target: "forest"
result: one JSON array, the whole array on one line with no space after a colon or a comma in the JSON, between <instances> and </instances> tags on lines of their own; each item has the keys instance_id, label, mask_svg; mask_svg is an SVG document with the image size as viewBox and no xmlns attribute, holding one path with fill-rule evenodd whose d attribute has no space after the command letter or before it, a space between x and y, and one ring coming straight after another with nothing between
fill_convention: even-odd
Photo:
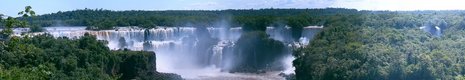
<instances>
[{"instance_id":1,"label":"forest","mask_svg":"<svg viewBox=\"0 0 465 80\"><path fill-rule=\"evenodd\" d=\"M110 51L106 46L104 41L98 41L95 37L88 34L76 40L72 40L65 37L56 38L50 35L44 34L46 35L42 35L31 37L25 37L21 38L17 37L11 37L9 40L0 42L0 57L1 61L0 68L0 79L11 80L56 80L90 79L101 79L105 80L124 79L124 80L131 79L145 79L158 80L175 79L180 77L173 74L169 74L156 72L155 63L155 55L153 52L133 51L124 50Z\"/></svg>"},{"instance_id":2,"label":"forest","mask_svg":"<svg viewBox=\"0 0 465 80\"><path fill-rule=\"evenodd\" d=\"M361 15L356 15L350 16L348 15L334 16L330 19L332 23L326 24L322 32L316 35L313 41L307 47L296 50L294 54L297 58L293 64L296 68L296 80L341 80L345 79L362 80L378 80L382 79L397 80L410 80L414 79L427 80L443 79L448 80L454 79L463 80L465 72L464 57L464 43L465 15L464 11L405 11L391 12L393 11L375 12L366 12Z\"/></svg>"},{"instance_id":3,"label":"forest","mask_svg":"<svg viewBox=\"0 0 465 80\"><path fill-rule=\"evenodd\" d=\"M319 22L319 20L311 18L319 17L327 15L342 14L356 13L358 11L354 9L333 8L321 9L275 9L271 8L267 9L245 9L213 10L177 10L155 11L144 11L140 10L122 11L116 11L101 9L89 9L81 9L70 11L60 12L42 15L33 18L34 24L42 26L93 26L89 29L96 29L94 30L105 29L111 29L116 26L138 26L148 28L153 28L156 26L207 26L209 27L218 25L217 22L220 21L225 20L232 24L230 26L239 27L245 24L249 24L256 20L260 20L269 24L273 23L280 24L285 24L292 19L293 20L299 20L294 18L302 18L296 16L301 16L306 19L311 19L307 21L315 24Z\"/></svg>"},{"instance_id":4,"label":"forest","mask_svg":"<svg viewBox=\"0 0 465 80\"><path fill-rule=\"evenodd\" d=\"M271 49L283 47L274 40L269 40L263 31L268 26L291 26L293 33L293 38L299 38L301 29L306 26L313 25L320 25L324 26L323 30L315 36L308 46L294 50L295 59L292 64L296 67L295 76L291 79L302 80L378 80L382 79L399 80L409 80L413 79L428 80L443 79L447 80L454 79L465 79L465 34L465 11L457 10L429 11L372 11L337 8L327 8L325 9L274 9L242 10L223 10L211 11L193 10L153 11L115 11L99 9L88 9L60 12L30 17L23 17L2 19L2 26L9 27L19 27L23 24L34 26L87 26L91 30L99 30L112 29L116 26L138 26L146 28L156 28L156 26L215 26L218 21L225 20L230 21L232 27L241 27L247 32L240 40L239 45L254 43L251 38L257 38L260 42L248 49L256 49L264 55L270 54L281 55L267 50ZM63 37L55 38L47 34L33 37L12 37L5 35L0 42L0 79L61 79L65 77L72 79L147 79L176 78L176 75L149 71L154 69L152 62L155 55L149 52L124 50L112 51L107 48L104 41L98 41L91 34L74 40ZM263 64L243 66L257 68L262 67ZM12 33L5 29L2 34ZM245 54L254 50L245 50ZM275 46L270 48L263 46Z\"/></svg>"},{"instance_id":5,"label":"forest","mask_svg":"<svg viewBox=\"0 0 465 80\"><path fill-rule=\"evenodd\" d=\"M83 80L97 79L106 80L126 80L133 79L156 80L177 80L181 79L181 76L174 74L157 72L155 66L156 54L152 52L140 51L130 51L126 49L118 50L111 50L106 46L107 41L97 40L95 36L88 34L86 34L78 39L72 39L65 37L55 37L49 34L45 34L32 36L28 35L18 36L12 36L12 28L21 27L31 27L28 23L28 21L17 20L9 16L7 19L0 19L5 24L2 24L3 28L0 36L0 80L74 80L78 79ZM23 18L31 17L34 16L34 12L32 11L30 6L27 6L24 12L20 12Z\"/></svg>"}]
</instances>

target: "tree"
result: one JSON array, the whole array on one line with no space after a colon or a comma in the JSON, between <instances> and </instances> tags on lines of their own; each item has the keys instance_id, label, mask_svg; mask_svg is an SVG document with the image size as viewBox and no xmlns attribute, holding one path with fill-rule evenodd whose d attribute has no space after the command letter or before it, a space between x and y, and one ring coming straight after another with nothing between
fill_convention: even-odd
<instances>
[{"instance_id":1,"label":"tree","mask_svg":"<svg viewBox=\"0 0 465 80\"><path fill-rule=\"evenodd\" d=\"M0 14L0 23L3 23L3 19L5 15L4 14Z\"/></svg>"},{"instance_id":2,"label":"tree","mask_svg":"<svg viewBox=\"0 0 465 80\"><path fill-rule=\"evenodd\" d=\"M33 11L31 6L26 6L24 11L19 12L18 15L22 15L22 17L36 16L35 15L35 11Z\"/></svg>"},{"instance_id":3,"label":"tree","mask_svg":"<svg viewBox=\"0 0 465 80\"><path fill-rule=\"evenodd\" d=\"M0 33L1 33L0 35L0 39L6 39L10 37L10 35L14 34L13 33L13 29L12 28L20 26L24 26L28 25L24 22L17 20L16 19L12 17L8 17L5 21L4 19L5 26L4 28Z\"/></svg>"},{"instance_id":4,"label":"tree","mask_svg":"<svg viewBox=\"0 0 465 80\"><path fill-rule=\"evenodd\" d=\"M19 12L18 15L20 15L25 19L26 19L29 24L29 25L33 25L29 27L31 32L40 32L44 30L43 28L37 25L33 24L33 19L36 14L35 15L35 11L33 11L31 6L26 6L24 11Z\"/></svg>"},{"instance_id":5,"label":"tree","mask_svg":"<svg viewBox=\"0 0 465 80\"><path fill-rule=\"evenodd\" d=\"M36 25L32 25L30 28L29 26L30 32L40 32L44 31L43 27Z\"/></svg>"},{"instance_id":6,"label":"tree","mask_svg":"<svg viewBox=\"0 0 465 80\"><path fill-rule=\"evenodd\" d=\"M274 20L273 16L240 16L235 18L238 18L236 19L239 25L240 24L241 24L243 31L247 32L252 31L265 31L266 29L266 27L270 26L273 20Z\"/></svg>"},{"instance_id":7,"label":"tree","mask_svg":"<svg viewBox=\"0 0 465 80\"><path fill-rule=\"evenodd\" d=\"M287 21L287 25L291 27L292 34L292 38L293 37L295 41L298 41L301 36L302 36L303 28L310 25L306 16L307 15L300 15L302 16L290 17Z\"/></svg>"},{"instance_id":8,"label":"tree","mask_svg":"<svg viewBox=\"0 0 465 80\"><path fill-rule=\"evenodd\" d=\"M47 33L39 35L35 35L34 37L25 36L19 37L8 37L12 32L11 28L20 26L25 24L15 18L9 17L5 22L6 28L1 32L8 36L5 41L0 41L0 80L17 80L28 79L49 80L62 79L66 80L71 79L101 79L105 80L128 79L164 80L179 80L181 79L180 75L160 73L156 71L155 64L155 53L151 52L122 50L120 51L112 51L106 46L107 42L98 40L97 41L96 37L87 33L83 36L77 39L70 39L66 37L55 37ZM26 12L30 11L30 7L25 7L27 8Z\"/></svg>"},{"instance_id":9,"label":"tree","mask_svg":"<svg viewBox=\"0 0 465 80\"><path fill-rule=\"evenodd\" d=\"M1 33L0 38L1 39L5 39L9 37L10 37L10 36L13 32L12 28L17 27L26 27L28 26L27 22L21 21L16 19L12 17L8 17L7 19L3 21L5 23L5 27L3 31L0 32ZM21 15L26 18L30 16L35 16L35 12L31 10L33 8L30 6L26 6L24 11L19 12L18 15ZM1 18L2 16L2 19L4 15L0 15ZM29 19L30 22L32 22L32 19Z\"/></svg>"}]
</instances>

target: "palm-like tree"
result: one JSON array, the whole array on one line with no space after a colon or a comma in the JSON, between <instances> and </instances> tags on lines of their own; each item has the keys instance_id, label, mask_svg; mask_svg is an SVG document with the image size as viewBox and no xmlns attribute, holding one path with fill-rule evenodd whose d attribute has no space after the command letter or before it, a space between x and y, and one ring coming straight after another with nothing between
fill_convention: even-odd
<instances>
[{"instance_id":1,"label":"palm-like tree","mask_svg":"<svg viewBox=\"0 0 465 80\"><path fill-rule=\"evenodd\" d=\"M33 11L31 6L26 6L24 11L19 12L18 15L22 15L22 17L36 16L35 15L35 11Z\"/></svg>"},{"instance_id":2,"label":"palm-like tree","mask_svg":"<svg viewBox=\"0 0 465 80\"><path fill-rule=\"evenodd\" d=\"M0 14L0 15L0 22L3 22L3 17L6 15Z\"/></svg>"},{"instance_id":3,"label":"palm-like tree","mask_svg":"<svg viewBox=\"0 0 465 80\"><path fill-rule=\"evenodd\" d=\"M23 18L27 20L27 22L32 23L32 17L35 16L35 11L33 11L31 6L26 6L24 11L19 12L18 15L22 15ZM23 22L19 23L24 26L21 27L25 27L28 25L25 25L29 23Z\"/></svg>"},{"instance_id":4,"label":"palm-like tree","mask_svg":"<svg viewBox=\"0 0 465 80\"><path fill-rule=\"evenodd\" d=\"M26 21L27 19L27 22L21 21L18 23L22 26L20 27L29 27L31 26L26 24L32 24L32 17L35 16L35 11L33 11L31 6L26 6L24 11L19 12L18 15L22 15L22 16Z\"/></svg>"},{"instance_id":5,"label":"palm-like tree","mask_svg":"<svg viewBox=\"0 0 465 80\"><path fill-rule=\"evenodd\" d=\"M2 21L5 23L5 26L3 30L1 31L0 32L0 40L7 39L13 32L12 28L16 26L20 26L23 27L27 26L27 23L23 21L16 20L16 19L12 17L9 17L6 19ZM31 16L35 16L35 12L33 11L31 6L26 6L24 11L19 12L18 15L22 15L22 17L27 18ZM1 17L2 19L4 15L0 14L0 20L2 20ZM32 22L32 20L33 19L29 18L29 22Z\"/></svg>"}]
</instances>

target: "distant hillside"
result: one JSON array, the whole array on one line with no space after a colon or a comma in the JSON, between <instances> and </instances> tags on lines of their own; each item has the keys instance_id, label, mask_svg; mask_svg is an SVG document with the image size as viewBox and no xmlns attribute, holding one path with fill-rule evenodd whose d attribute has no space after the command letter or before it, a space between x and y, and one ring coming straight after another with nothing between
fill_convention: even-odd
<instances>
[{"instance_id":1,"label":"distant hillside","mask_svg":"<svg viewBox=\"0 0 465 80\"><path fill-rule=\"evenodd\" d=\"M354 9L332 8L327 8L325 9L262 9L226 10L179 10L157 11L139 11L135 10L129 11L115 11L99 9L85 9L47 14L38 16L34 18L34 24L42 26L94 26L99 29L107 29L111 28L115 26L139 26L149 28L156 26L212 26L221 25L220 22L227 23L231 26L241 26L245 24L247 20L262 18L272 23L277 23L284 24L289 17L302 16L314 17L326 15L343 14L351 14L359 12ZM319 22L310 22L313 24L317 24Z\"/></svg>"}]
</instances>

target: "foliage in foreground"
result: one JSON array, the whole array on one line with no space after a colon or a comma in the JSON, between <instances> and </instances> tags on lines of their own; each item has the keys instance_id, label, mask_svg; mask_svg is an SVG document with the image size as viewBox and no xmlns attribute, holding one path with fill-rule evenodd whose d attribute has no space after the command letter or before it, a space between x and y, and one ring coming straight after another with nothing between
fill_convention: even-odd
<instances>
[{"instance_id":1,"label":"foliage in foreground","mask_svg":"<svg viewBox=\"0 0 465 80\"><path fill-rule=\"evenodd\" d=\"M355 80L383 80L387 79L392 80L427 80L442 79L446 80L455 79L462 79L465 74L465 53L462 51L465 50L465 33L464 29L465 19L463 11L425 11L421 12L389 12L381 13L377 12L365 13L362 15L347 17L355 20L345 20L343 16L334 16L335 21L327 24L321 33L319 33L307 47L296 51L295 55L297 58L293 64L296 68L296 79L301 80L344 80L348 79ZM441 35L437 36L429 31L419 29L423 26L436 26L440 27ZM362 20L360 24L356 24L360 21L355 21Z\"/></svg>"},{"instance_id":2,"label":"foliage in foreground","mask_svg":"<svg viewBox=\"0 0 465 80\"><path fill-rule=\"evenodd\" d=\"M95 79L110 80L121 79L125 80L130 79L149 79L153 80L180 79L180 77L173 74L167 74L156 72L155 61L155 53L151 52L121 50L117 51L111 51L106 47L105 42L96 40L95 37L88 34L78 39L69 39L65 37L54 38L53 36L46 34L33 37L25 37L21 38L17 37L12 37L6 41L0 41L0 79L13 80L21 80L25 79L32 80L50 80L48 79L57 80L80 79Z\"/></svg>"}]
</instances>

